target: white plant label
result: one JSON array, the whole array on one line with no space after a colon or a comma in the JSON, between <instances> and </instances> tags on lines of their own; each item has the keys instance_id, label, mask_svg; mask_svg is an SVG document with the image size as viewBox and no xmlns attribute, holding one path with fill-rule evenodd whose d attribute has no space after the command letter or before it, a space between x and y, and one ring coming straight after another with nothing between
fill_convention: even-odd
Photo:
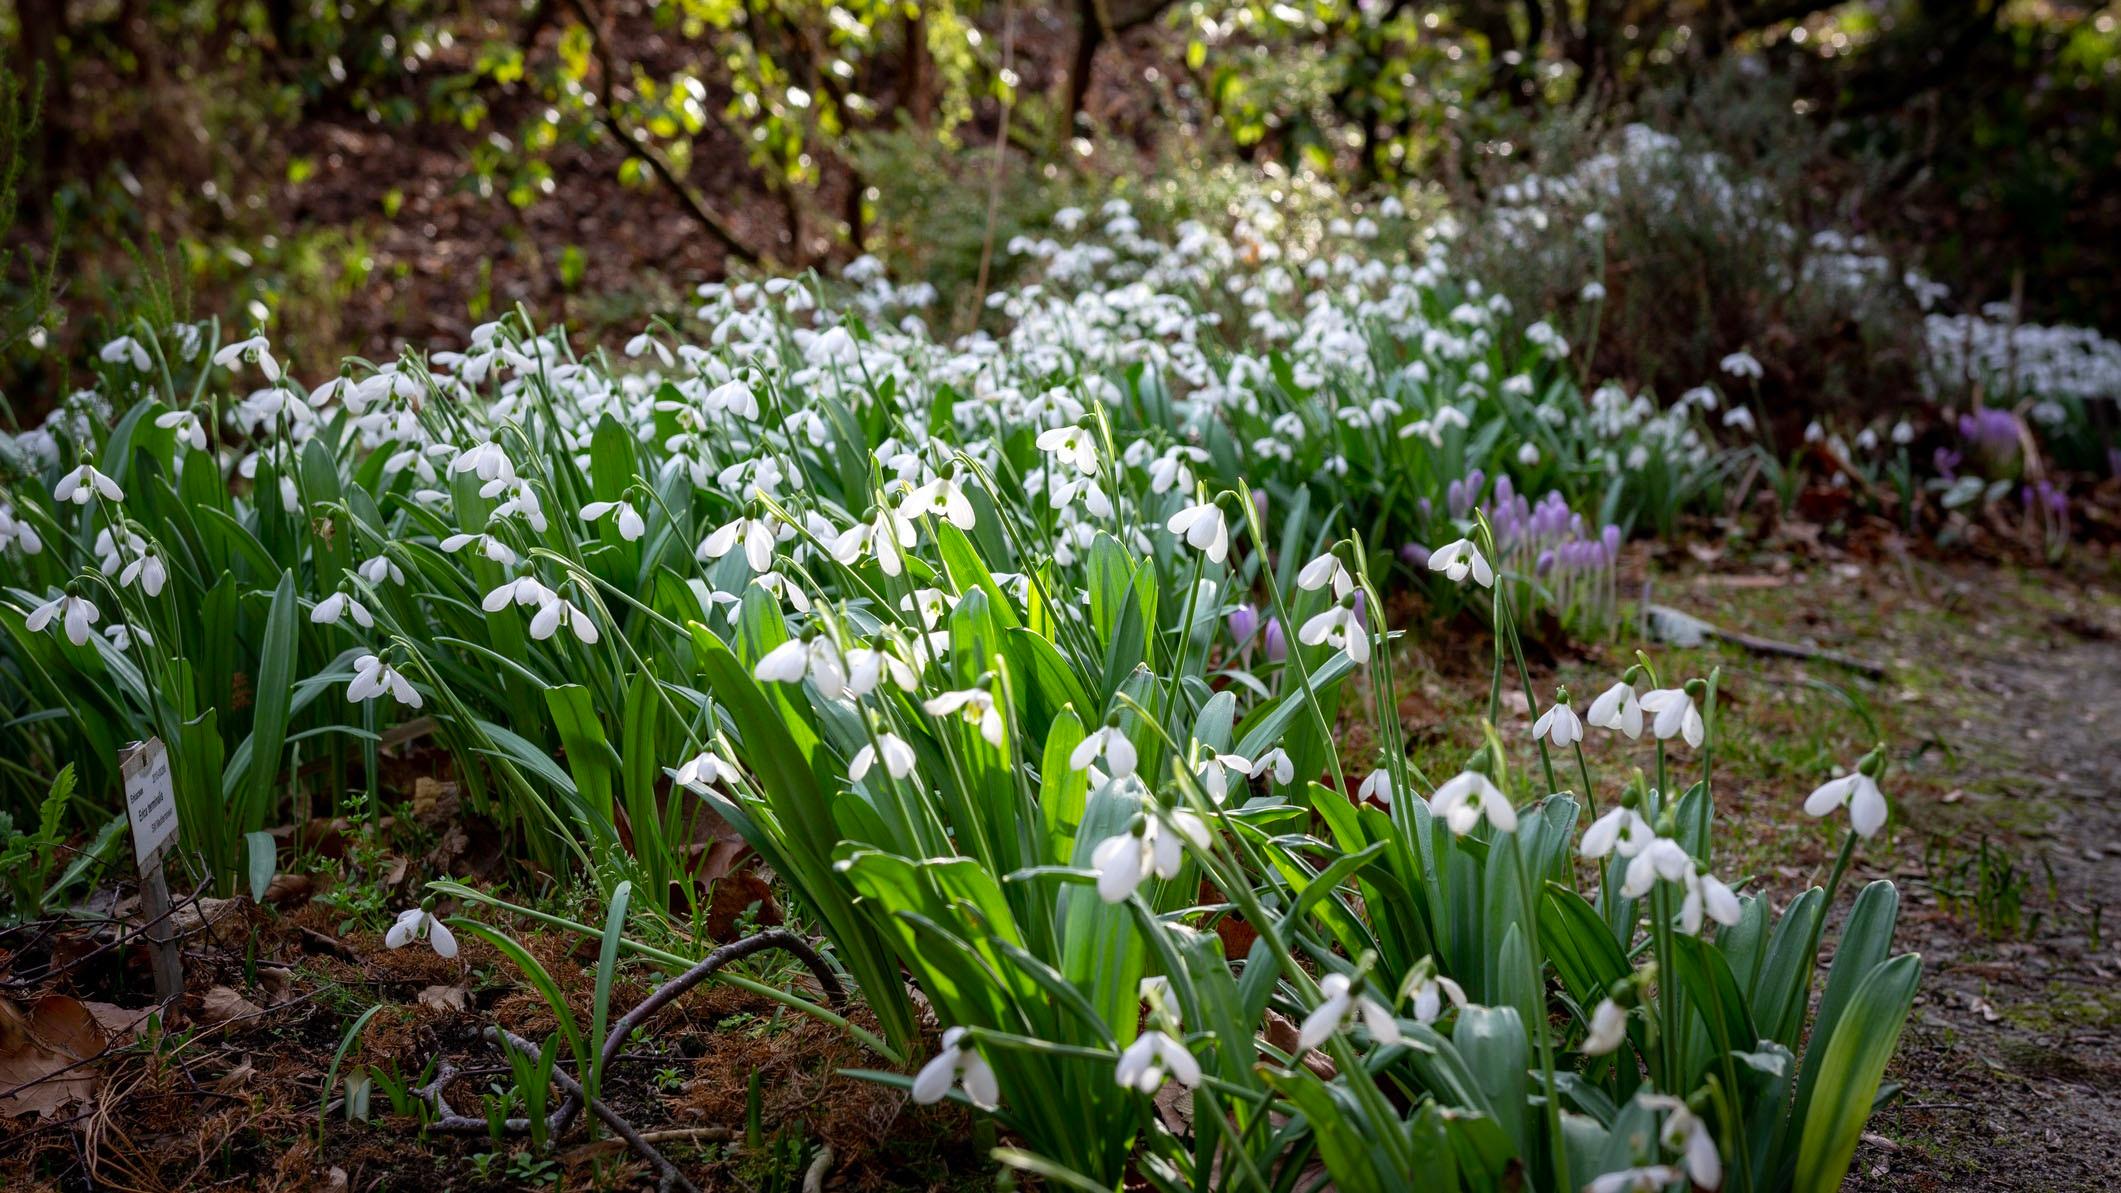
<instances>
[{"instance_id":1,"label":"white plant label","mask_svg":"<svg viewBox=\"0 0 2121 1193\"><path fill-rule=\"evenodd\" d=\"M133 749L120 763L126 788L128 816L131 824L136 861L142 873L178 834L178 819L171 772L166 748L160 738L152 738Z\"/></svg>"}]
</instances>

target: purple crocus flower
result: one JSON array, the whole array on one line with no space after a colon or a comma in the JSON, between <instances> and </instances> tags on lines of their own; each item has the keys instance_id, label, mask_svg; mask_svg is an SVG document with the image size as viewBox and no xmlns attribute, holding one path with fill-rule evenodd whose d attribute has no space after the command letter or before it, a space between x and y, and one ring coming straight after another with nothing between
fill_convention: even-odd
<instances>
[{"instance_id":1,"label":"purple crocus flower","mask_svg":"<svg viewBox=\"0 0 2121 1193\"><path fill-rule=\"evenodd\" d=\"M1423 543L1410 541L1401 547L1398 553L1401 560L1413 569L1420 570L1426 567L1431 552Z\"/></svg>"},{"instance_id":2,"label":"purple crocus flower","mask_svg":"<svg viewBox=\"0 0 2121 1193\"><path fill-rule=\"evenodd\" d=\"M1268 619L1263 636L1263 640L1266 657L1271 661L1283 661L1286 657L1288 648L1285 633L1278 617Z\"/></svg>"},{"instance_id":3,"label":"purple crocus flower","mask_svg":"<svg viewBox=\"0 0 2121 1193\"><path fill-rule=\"evenodd\" d=\"M1260 624L1260 613L1256 606L1248 603L1236 607L1228 616L1228 623L1234 640L1241 645L1248 643L1258 631Z\"/></svg>"}]
</instances>

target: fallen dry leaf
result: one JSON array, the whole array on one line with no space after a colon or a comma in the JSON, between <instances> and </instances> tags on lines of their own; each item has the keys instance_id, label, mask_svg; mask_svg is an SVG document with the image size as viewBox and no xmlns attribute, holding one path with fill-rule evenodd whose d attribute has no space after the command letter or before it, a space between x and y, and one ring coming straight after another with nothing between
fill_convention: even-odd
<instances>
[{"instance_id":1,"label":"fallen dry leaf","mask_svg":"<svg viewBox=\"0 0 2121 1193\"><path fill-rule=\"evenodd\" d=\"M156 1007L126 1008L109 1003L84 1000L81 1004L91 1015L110 1043L127 1042L144 1029L148 1019L156 1013Z\"/></svg>"},{"instance_id":2,"label":"fallen dry leaf","mask_svg":"<svg viewBox=\"0 0 2121 1193\"><path fill-rule=\"evenodd\" d=\"M55 1118L61 1108L93 1099L101 1077L92 1065L82 1063L103 1053L106 1038L94 1015L80 1001L61 995L48 995L34 1003L26 1014L11 1003L0 999L0 1117L13 1118L40 1115Z\"/></svg>"},{"instance_id":3,"label":"fallen dry leaf","mask_svg":"<svg viewBox=\"0 0 2121 1193\"><path fill-rule=\"evenodd\" d=\"M262 1013L262 1009L244 998L230 987L216 985L201 997L198 1018L201 1023L216 1024Z\"/></svg>"},{"instance_id":4,"label":"fallen dry leaf","mask_svg":"<svg viewBox=\"0 0 2121 1193\"><path fill-rule=\"evenodd\" d=\"M415 999L419 1005L435 1011L448 1012L467 1012L471 1006L471 996L468 987L460 985L430 985L419 991Z\"/></svg>"},{"instance_id":5,"label":"fallen dry leaf","mask_svg":"<svg viewBox=\"0 0 2121 1193\"><path fill-rule=\"evenodd\" d=\"M284 909L299 906L309 900L315 891L316 883L314 876L306 874L278 873L274 876L265 891L263 901L267 904Z\"/></svg>"},{"instance_id":6,"label":"fallen dry leaf","mask_svg":"<svg viewBox=\"0 0 2121 1193\"><path fill-rule=\"evenodd\" d=\"M783 913L774 898L769 884L753 869L741 869L727 874L715 883L707 919L707 933L715 941L728 941L736 936L739 924L746 910L757 904L756 922L761 925L778 926L783 922Z\"/></svg>"}]
</instances>

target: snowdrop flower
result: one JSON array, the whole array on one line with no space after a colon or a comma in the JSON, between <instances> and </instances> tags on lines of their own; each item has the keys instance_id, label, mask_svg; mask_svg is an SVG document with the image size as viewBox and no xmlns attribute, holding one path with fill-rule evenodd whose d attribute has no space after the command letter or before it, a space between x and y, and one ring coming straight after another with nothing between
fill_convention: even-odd
<instances>
[{"instance_id":1,"label":"snowdrop flower","mask_svg":"<svg viewBox=\"0 0 2121 1193\"><path fill-rule=\"evenodd\" d=\"M85 505L98 494L108 501L119 502L124 500L125 493L114 480L88 463L83 463L60 478L53 495L57 501Z\"/></svg>"},{"instance_id":2,"label":"snowdrop flower","mask_svg":"<svg viewBox=\"0 0 2121 1193\"><path fill-rule=\"evenodd\" d=\"M351 703L373 700L387 693L399 702L415 709L422 707L423 699L404 676L374 654L364 654L355 660L355 675L347 690L347 699Z\"/></svg>"},{"instance_id":3,"label":"snowdrop flower","mask_svg":"<svg viewBox=\"0 0 2121 1193\"><path fill-rule=\"evenodd\" d=\"M100 618L96 606L85 598L64 594L37 607L25 619L25 629L32 633L42 632L57 619L62 625L66 637L74 646L83 646L89 641L92 625Z\"/></svg>"},{"instance_id":4,"label":"snowdrop flower","mask_svg":"<svg viewBox=\"0 0 2121 1193\"><path fill-rule=\"evenodd\" d=\"M1645 819L1631 807L1619 804L1604 814L1587 829L1579 849L1580 856L1591 859L1603 858L1617 852L1622 858L1633 858L1655 839L1653 829Z\"/></svg>"},{"instance_id":5,"label":"snowdrop flower","mask_svg":"<svg viewBox=\"0 0 2121 1193\"><path fill-rule=\"evenodd\" d=\"M1583 1193L1660 1193L1684 1175L1679 1168L1667 1164L1623 1169L1601 1175L1584 1186Z\"/></svg>"},{"instance_id":6,"label":"snowdrop flower","mask_svg":"<svg viewBox=\"0 0 2121 1193\"><path fill-rule=\"evenodd\" d=\"M976 524L975 511L954 477L938 477L914 489L907 497L903 512L910 516L928 515L942 519L963 530L972 530Z\"/></svg>"},{"instance_id":7,"label":"snowdrop flower","mask_svg":"<svg viewBox=\"0 0 2121 1193\"><path fill-rule=\"evenodd\" d=\"M270 352L268 339L262 335L255 335L247 339L233 342L219 349L211 359L216 366L233 369L240 360L257 364L269 382L278 382L282 375L281 368Z\"/></svg>"},{"instance_id":8,"label":"snowdrop flower","mask_svg":"<svg viewBox=\"0 0 2121 1193\"><path fill-rule=\"evenodd\" d=\"M1742 908L1734 892L1725 884L1694 864L1686 883L1680 913L1681 929L1689 935L1698 935L1704 926L1704 917L1726 926L1737 924L1742 915Z\"/></svg>"},{"instance_id":9,"label":"snowdrop flower","mask_svg":"<svg viewBox=\"0 0 2121 1193\"><path fill-rule=\"evenodd\" d=\"M1748 352L1741 349L1722 358L1719 364L1721 370L1731 377L1758 379L1764 375L1761 363Z\"/></svg>"},{"instance_id":10,"label":"snowdrop flower","mask_svg":"<svg viewBox=\"0 0 2121 1193\"><path fill-rule=\"evenodd\" d=\"M1638 738L1643 728L1643 710L1631 685L1623 681L1615 684L1595 699L1588 711L1587 720L1590 725L1623 733L1632 740Z\"/></svg>"},{"instance_id":11,"label":"snowdrop flower","mask_svg":"<svg viewBox=\"0 0 2121 1193\"><path fill-rule=\"evenodd\" d=\"M208 444L204 425L193 410L174 410L158 415L154 421L157 427L175 431L178 441L187 444L195 450L205 450Z\"/></svg>"},{"instance_id":12,"label":"snowdrop flower","mask_svg":"<svg viewBox=\"0 0 2121 1193\"><path fill-rule=\"evenodd\" d=\"M733 763L714 751L706 750L696 755L676 769L673 776L675 783L690 788L706 788L725 784L740 778L741 773Z\"/></svg>"},{"instance_id":13,"label":"snowdrop flower","mask_svg":"<svg viewBox=\"0 0 2121 1193\"><path fill-rule=\"evenodd\" d=\"M912 1085L912 1099L919 1104L933 1104L943 1099L955 1083L975 1106L990 1110L999 1105L1000 1093L995 1075L986 1061L965 1038L965 1028L953 1026L942 1037L943 1050L919 1071Z\"/></svg>"},{"instance_id":14,"label":"snowdrop flower","mask_svg":"<svg viewBox=\"0 0 2121 1193\"><path fill-rule=\"evenodd\" d=\"M443 552L453 554L467 546L477 544L482 554L491 561L506 566L512 566L519 560L516 552L503 541L490 534L474 534L461 532L444 538L439 545Z\"/></svg>"},{"instance_id":15,"label":"snowdrop flower","mask_svg":"<svg viewBox=\"0 0 2121 1193\"><path fill-rule=\"evenodd\" d=\"M103 630L104 637L108 640L113 648L122 652L129 649L136 639L142 646L153 646L153 639L147 631L121 623L114 623Z\"/></svg>"},{"instance_id":16,"label":"snowdrop flower","mask_svg":"<svg viewBox=\"0 0 2121 1193\"><path fill-rule=\"evenodd\" d=\"M1628 1012L1610 997L1601 1000L1593 1010L1586 1037L1581 1047L1583 1054L1593 1056L1607 1055L1617 1050L1626 1039L1628 1019Z\"/></svg>"},{"instance_id":17,"label":"snowdrop flower","mask_svg":"<svg viewBox=\"0 0 2121 1193\"><path fill-rule=\"evenodd\" d=\"M1124 732L1120 728L1116 714L1105 725L1090 733L1071 752L1069 762L1072 771L1087 771L1101 755L1104 759L1106 772L1114 779L1126 778L1134 773L1138 760L1138 752Z\"/></svg>"},{"instance_id":18,"label":"snowdrop flower","mask_svg":"<svg viewBox=\"0 0 2121 1193\"><path fill-rule=\"evenodd\" d=\"M1888 805L1876 781L1859 767L1856 771L1841 776L1819 786L1805 800L1803 807L1807 814L1814 817L1822 817L1841 807L1848 808L1851 829L1864 838L1873 837L1884 824L1888 815Z\"/></svg>"},{"instance_id":19,"label":"snowdrop flower","mask_svg":"<svg viewBox=\"0 0 2121 1193\"><path fill-rule=\"evenodd\" d=\"M1676 840L1660 837L1652 840L1633 856L1625 872L1621 892L1627 898L1639 898L1648 893L1658 879L1673 882L1684 882L1692 872L1693 860Z\"/></svg>"},{"instance_id":20,"label":"snowdrop flower","mask_svg":"<svg viewBox=\"0 0 2121 1193\"><path fill-rule=\"evenodd\" d=\"M1224 802L1228 793L1231 774L1248 777L1255 766L1252 761L1236 754L1216 753L1211 751L1200 762L1196 770L1206 794L1218 805Z\"/></svg>"},{"instance_id":21,"label":"snowdrop flower","mask_svg":"<svg viewBox=\"0 0 2121 1193\"><path fill-rule=\"evenodd\" d=\"M1006 717L996 706L991 694L984 687L946 692L923 702L923 709L934 717L956 715L966 723L978 729L981 735L990 745L998 747L1002 744Z\"/></svg>"},{"instance_id":22,"label":"snowdrop flower","mask_svg":"<svg viewBox=\"0 0 2121 1193\"><path fill-rule=\"evenodd\" d=\"M721 526L709 534L699 546L695 556L702 561L718 559L729 553L741 541L746 561L755 573L771 572L776 541L774 526L763 517L739 517Z\"/></svg>"},{"instance_id":23,"label":"snowdrop flower","mask_svg":"<svg viewBox=\"0 0 2121 1193\"><path fill-rule=\"evenodd\" d=\"M1370 656L1371 645L1368 633L1351 599L1319 613L1308 619L1298 631L1298 641L1311 646L1325 644L1336 650L1344 650L1352 662L1359 666L1366 664Z\"/></svg>"},{"instance_id":24,"label":"snowdrop flower","mask_svg":"<svg viewBox=\"0 0 2121 1193\"><path fill-rule=\"evenodd\" d=\"M1093 850L1092 867L1098 874L1097 887L1100 897L1109 904L1125 901L1150 875L1167 880L1177 877L1184 860L1183 846L1187 841L1204 850L1210 839L1204 822L1190 811L1181 809L1170 812L1168 822L1154 815L1143 815L1132 830L1105 839Z\"/></svg>"},{"instance_id":25,"label":"snowdrop flower","mask_svg":"<svg viewBox=\"0 0 2121 1193\"><path fill-rule=\"evenodd\" d=\"M1371 772L1357 788L1357 801L1374 800L1389 807L1393 803L1394 791L1393 781L1389 770L1381 768Z\"/></svg>"},{"instance_id":26,"label":"snowdrop flower","mask_svg":"<svg viewBox=\"0 0 2121 1193\"><path fill-rule=\"evenodd\" d=\"M630 542L638 541L645 532L645 524L641 515L629 501L599 501L590 503L582 508L579 517L585 521L595 521L609 515L614 515L615 524L623 540Z\"/></svg>"},{"instance_id":27,"label":"snowdrop flower","mask_svg":"<svg viewBox=\"0 0 2121 1193\"><path fill-rule=\"evenodd\" d=\"M1197 1061L1180 1041L1160 1030L1152 1030L1143 1033L1121 1053L1115 1069L1115 1080L1121 1087L1152 1095L1169 1078L1188 1088L1198 1086L1203 1076Z\"/></svg>"},{"instance_id":28,"label":"snowdrop flower","mask_svg":"<svg viewBox=\"0 0 2121 1193\"><path fill-rule=\"evenodd\" d=\"M405 946L418 939L427 939L437 955L445 959L454 959L458 953L458 945L449 928L424 908L411 908L402 912L385 936L386 947L394 950Z\"/></svg>"},{"instance_id":29,"label":"snowdrop flower","mask_svg":"<svg viewBox=\"0 0 2121 1193\"><path fill-rule=\"evenodd\" d=\"M1322 1002L1306 1018L1300 1028L1297 1044L1298 1052L1316 1049L1358 1015L1377 1043L1387 1045L1399 1043L1403 1036L1391 1009L1355 986L1349 976L1341 973L1329 973L1319 981Z\"/></svg>"},{"instance_id":30,"label":"snowdrop flower","mask_svg":"<svg viewBox=\"0 0 2121 1193\"><path fill-rule=\"evenodd\" d=\"M556 594L532 576L526 575L516 579L504 582L486 594L481 603L483 610L489 613L498 613L512 603L520 606L543 605L556 598Z\"/></svg>"},{"instance_id":31,"label":"snowdrop flower","mask_svg":"<svg viewBox=\"0 0 2121 1193\"><path fill-rule=\"evenodd\" d=\"M121 587L137 584L147 596L154 597L159 595L167 581L167 568L157 551L148 549L139 552L120 572L118 582Z\"/></svg>"},{"instance_id":32,"label":"snowdrop flower","mask_svg":"<svg viewBox=\"0 0 2121 1193\"><path fill-rule=\"evenodd\" d=\"M24 555L34 555L41 552L43 544L40 536L28 522L17 517L11 504L0 502L0 552L17 545Z\"/></svg>"},{"instance_id":33,"label":"snowdrop flower","mask_svg":"<svg viewBox=\"0 0 2121 1193\"><path fill-rule=\"evenodd\" d=\"M1316 591L1331 585L1335 600L1345 600L1354 588L1354 580L1336 554L1329 551L1313 559L1298 573L1297 582L1300 588L1307 591Z\"/></svg>"},{"instance_id":34,"label":"snowdrop flower","mask_svg":"<svg viewBox=\"0 0 2121 1193\"><path fill-rule=\"evenodd\" d=\"M1038 436L1035 443L1041 451L1073 466L1080 474L1091 474L1097 471L1097 437L1088 426L1067 426L1047 429Z\"/></svg>"},{"instance_id":35,"label":"snowdrop flower","mask_svg":"<svg viewBox=\"0 0 2121 1193\"><path fill-rule=\"evenodd\" d=\"M145 347L130 335L123 335L103 345L99 351L99 358L108 364L129 363L136 371L147 372L152 366L151 358Z\"/></svg>"},{"instance_id":36,"label":"snowdrop flower","mask_svg":"<svg viewBox=\"0 0 2121 1193\"><path fill-rule=\"evenodd\" d=\"M1430 570L1445 573L1448 579L1455 583L1463 581L1469 573L1480 586L1493 587L1494 574L1489 564L1470 540L1463 538L1431 552L1428 565Z\"/></svg>"},{"instance_id":37,"label":"snowdrop flower","mask_svg":"<svg viewBox=\"0 0 2121 1193\"><path fill-rule=\"evenodd\" d=\"M1711 1130L1680 1098L1660 1094L1641 1095L1642 1104L1653 1109L1667 1110L1669 1114L1660 1133L1660 1140L1666 1148L1681 1153L1684 1169L1691 1182L1703 1188L1714 1189L1720 1185L1722 1174L1720 1157Z\"/></svg>"},{"instance_id":38,"label":"snowdrop flower","mask_svg":"<svg viewBox=\"0 0 2121 1193\"><path fill-rule=\"evenodd\" d=\"M849 780L860 781L880 759L891 778L902 779L909 775L916 764L916 757L910 745L893 733L885 732L879 734L875 744L865 744L852 758L848 772Z\"/></svg>"},{"instance_id":39,"label":"snowdrop flower","mask_svg":"<svg viewBox=\"0 0 2121 1193\"><path fill-rule=\"evenodd\" d=\"M1535 740L1544 738L1557 748L1567 748L1583 739L1583 723L1563 698L1563 701L1551 705L1536 721L1532 731Z\"/></svg>"},{"instance_id":40,"label":"snowdrop flower","mask_svg":"<svg viewBox=\"0 0 2121 1193\"><path fill-rule=\"evenodd\" d=\"M732 412L755 422L760 416L760 406L753 388L741 379L733 379L718 386L707 394L704 403L707 409L713 412Z\"/></svg>"},{"instance_id":41,"label":"snowdrop flower","mask_svg":"<svg viewBox=\"0 0 2121 1193\"><path fill-rule=\"evenodd\" d=\"M1652 731L1657 738L1666 740L1682 736L1690 748L1700 748L1705 734L1704 722L1691 696L1684 687L1653 690L1640 697L1641 709L1653 716Z\"/></svg>"},{"instance_id":42,"label":"snowdrop flower","mask_svg":"<svg viewBox=\"0 0 2121 1193\"><path fill-rule=\"evenodd\" d=\"M586 612L565 599L554 594L542 603L530 622L529 631L532 638L538 640L549 639L563 625L571 628L579 641L586 645L594 645L600 640L600 632L591 618Z\"/></svg>"},{"instance_id":43,"label":"snowdrop flower","mask_svg":"<svg viewBox=\"0 0 2121 1193\"><path fill-rule=\"evenodd\" d=\"M847 673L846 689L849 696L858 699L871 693L887 674L902 691L913 692L919 685L918 675L912 666L879 642L876 646L855 647L845 653Z\"/></svg>"},{"instance_id":44,"label":"snowdrop flower","mask_svg":"<svg viewBox=\"0 0 2121 1193\"><path fill-rule=\"evenodd\" d=\"M1226 559L1229 544L1227 526L1221 510L1212 500L1187 507L1171 517L1166 526L1170 533L1182 537L1187 544L1203 552L1209 561L1220 564Z\"/></svg>"},{"instance_id":45,"label":"snowdrop flower","mask_svg":"<svg viewBox=\"0 0 2121 1193\"><path fill-rule=\"evenodd\" d=\"M1435 1022L1443 1012L1446 998L1452 1006L1462 1008L1467 1005L1467 999L1461 986L1452 979L1437 973L1433 957L1424 959L1409 976L1407 988L1412 997L1413 1010L1417 1022L1425 1025Z\"/></svg>"},{"instance_id":46,"label":"snowdrop flower","mask_svg":"<svg viewBox=\"0 0 2121 1193\"><path fill-rule=\"evenodd\" d=\"M1274 783L1285 786L1294 780L1294 763L1284 748L1277 747L1255 760L1248 776L1258 778L1264 775L1271 775Z\"/></svg>"},{"instance_id":47,"label":"snowdrop flower","mask_svg":"<svg viewBox=\"0 0 2121 1193\"><path fill-rule=\"evenodd\" d=\"M808 676L826 700L839 700L845 692L847 676L845 663L835 643L822 633L805 638L791 639L774 648L759 660L754 669L754 675L759 681L797 684Z\"/></svg>"},{"instance_id":48,"label":"snowdrop flower","mask_svg":"<svg viewBox=\"0 0 2121 1193\"><path fill-rule=\"evenodd\" d=\"M1513 832L1517 823L1516 814L1509 801L1486 775L1473 771L1465 771L1438 787L1428 804L1432 815L1444 819L1454 835L1462 836L1472 831L1484 816L1499 832Z\"/></svg>"},{"instance_id":49,"label":"snowdrop flower","mask_svg":"<svg viewBox=\"0 0 2121 1193\"><path fill-rule=\"evenodd\" d=\"M374 623L373 617L361 602L348 593L341 591L328 596L313 607L310 619L313 624L337 624L345 617L350 615L356 624L364 628L371 628Z\"/></svg>"},{"instance_id":50,"label":"snowdrop flower","mask_svg":"<svg viewBox=\"0 0 2121 1193\"><path fill-rule=\"evenodd\" d=\"M1746 407L1734 405L1724 413L1721 424L1725 427L1750 432L1756 428L1756 423L1750 409Z\"/></svg>"}]
</instances>

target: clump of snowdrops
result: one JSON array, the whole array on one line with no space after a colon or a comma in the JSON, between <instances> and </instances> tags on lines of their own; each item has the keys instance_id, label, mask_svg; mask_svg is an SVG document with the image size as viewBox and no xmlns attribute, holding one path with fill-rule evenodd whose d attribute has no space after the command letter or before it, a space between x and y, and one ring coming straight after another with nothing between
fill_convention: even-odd
<instances>
[{"instance_id":1,"label":"clump of snowdrops","mask_svg":"<svg viewBox=\"0 0 2121 1193\"><path fill-rule=\"evenodd\" d=\"M1407 761L1383 588L1397 553L1350 523L1332 487L1418 457L1463 476L1476 370L1500 350L1475 320L1414 388L1426 413L1344 404L1383 373L1253 378L1248 400L1172 389L1182 352L1148 362L1107 326L1105 356L1081 338L937 346L920 331L789 316L816 308L813 291L779 282L707 292L702 343L651 328L623 371L517 319L480 328L466 350L359 366L305 389L258 339L140 326L105 355L103 391L11 446L1 623L19 694L9 725L30 760L75 752L109 792L117 742L156 733L170 743L186 839L231 883L300 759L324 760L317 804L372 799L382 733L416 717L455 755L470 809L508 826L540 866L611 891L631 948L665 965L702 916L684 845L710 808L764 856L877 1019L873 1033L787 990L774 996L853 1031L919 1100L959 1097L998 1116L1011 1141L995 1158L1069 1187L1288 1188L1321 1164L1340 1188L1651 1187L1831 1188L1847 1165L1912 997L1918 961L1888 955L1898 897L1882 882L1858 895L1815 1016L1810 995L1824 922L1855 843L1884 819L1878 752L1807 801L1816 815L1847 807L1852 829L1831 880L1780 911L1715 866L1716 678L1659 677L1646 659L1588 702L1532 691L1517 642L1520 564L1471 507L1425 541L1422 570L1496 627L1489 707L1456 774L1424 775ZM1505 765L1502 688L1514 679L1532 708L1541 764L1530 774ZM1586 731L1638 741L1638 768L1599 778L1577 747ZM1290 628L1278 653L1231 627L1247 606ZM1274 431L1287 454L1246 438L1245 419L1314 418L1322 424ZM452 939L424 910L400 923L399 944ZM1377 757L1343 758L1341 728L1366 723ZM917 988L944 1043L925 1056ZM1512 451L1507 417L1470 437Z\"/></svg>"}]
</instances>

